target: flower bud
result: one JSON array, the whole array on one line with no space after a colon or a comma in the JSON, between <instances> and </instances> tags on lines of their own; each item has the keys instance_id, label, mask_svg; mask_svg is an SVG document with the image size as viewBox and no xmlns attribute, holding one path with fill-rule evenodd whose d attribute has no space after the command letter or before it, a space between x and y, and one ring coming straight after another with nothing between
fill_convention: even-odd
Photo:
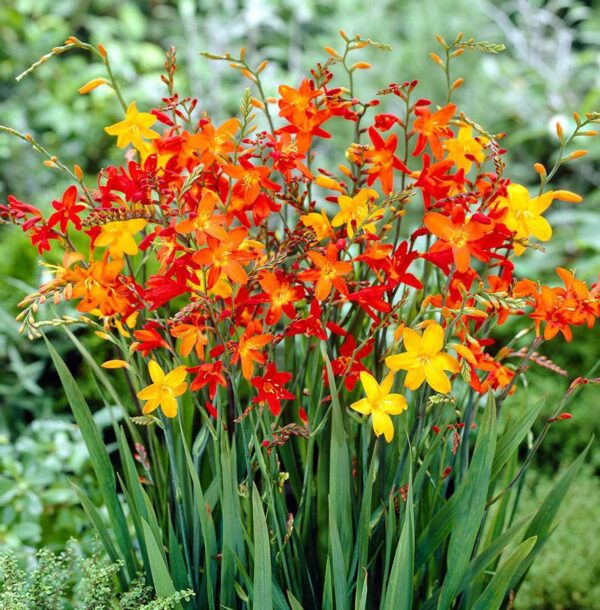
<instances>
[{"instance_id":1,"label":"flower bud","mask_svg":"<svg viewBox=\"0 0 600 610\"><path fill-rule=\"evenodd\" d=\"M86 94L100 86L105 85L109 85L110 87L110 82L104 78L96 78L91 80L87 83L79 88L78 92L83 95Z\"/></svg>"}]
</instances>

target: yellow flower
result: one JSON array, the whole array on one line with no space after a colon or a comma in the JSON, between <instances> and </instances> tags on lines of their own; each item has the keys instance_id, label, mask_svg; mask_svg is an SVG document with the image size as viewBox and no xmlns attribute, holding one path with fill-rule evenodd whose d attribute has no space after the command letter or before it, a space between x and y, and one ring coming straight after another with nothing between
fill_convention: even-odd
<instances>
[{"instance_id":1,"label":"yellow flower","mask_svg":"<svg viewBox=\"0 0 600 610\"><path fill-rule=\"evenodd\" d=\"M313 229L319 241L327 237L333 237L333 230L326 214L324 210L321 210L321 213L314 212L301 216L300 219L305 226Z\"/></svg>"},{"instance_id":2,"label":"yellow flower","mask_svg":"<svg viewBox=\"0 0 600 610\"><path fill-rule=\"evenodd\" d=\"M172 418L177 415L177 397L183 394L187 388L187 383L184 381L187 374L185 366L179 366L165 375L163 371L156 361L150 360L148 367L150 376L153 383L136 394L138 398L146 401L143 410L144 414L150 413L160 406L165 416Z\"/></svg>"},{"instance_id":3,"label":"yellow flower","mask_svg":"<svg viewBox=\"0 0 600 610\"><path fill-rule=\"evenodd\" d=\"M515 233L515 238L527 242L531 235L541 241L548 241L552 235L552 228L542 214L551 204L555 196L553 191L549 191L541 195L531 199L528 191L524 186L517 184L512 184L507 187L508 197L501 198L499 202L500 207L507 209L507 215L503 222L509 230ZM525 246L520 243L514 243L514 251L517 256L525 252Z\"/></svg>"},{"instance_id":4,"label":"yellow flower","mask_svg":"<svg viewBox=\"0 0 600 610\"><path fill-rule=\"evenodd\" d=\"M377 198L377 193L372 189L362 189L353 197L343 195L339 196L338 203L341 209L332 220L332 226L336 227L346 223L348 236L352 238L355 232L359 227L368 232L373 234L376 230L375 225L371 223L361 226L370 216L369 204L371 199Z\"/></svg>"},{"instance_id":5,"label":"yellow flower","mask_svg":"<svg viewBox=\"0 0 600 610\"><path fill-rule=\"evenodd\" d=\"M105 128L105 132L110 135L117 136L117 146L124 149L128 144L132 144L136 148L141 151L148 147L143 138L150 139L155 139L161 136L157 133L149 128L158 120L153 114L138 111L135 102L131 102L126 112L125 119Z\"/></svg>"},{"instance_id":6,"label":"yellow flower","mask_svg":"<svg viewBox=\"0 0 600 610\"><path fill-rule=\"evenodd\" d=\"M454 162L458 170L463 169L467 174L471 168L473 158L479 163L483 162L485 158L483 151L483 146L479 141L472 137L472 129L469 125L460 128L456 138L452 138L445 141L444 146L447 152L447 159Z\"/></svg>"},{"instance_id":7,"label":"yellow flower","mask_svg":"<svg viewBox=\"0 0 600 610\"><path fill-rule=\"evenodd\" d=\"M95 240L95 245L101 247L108 246L110 255L114 259L122 259L124 254L133 255L137 254L138 250L138 246L133 237L134 234L140 232L147 225L146 220L142 219L135 219L131 220L110 222L103 226L101 232Z\"/></svg>"},{"instance_id":8,"label":"yellow flower","mask_svg":"<svg viewBox=\"0 0 600 610\"><path fill-rule=\"evenodd\" d=\"M394 435L394 427L390 415L396 415L401 413L408 407L405 397L399 394L390 393L393 382L393 373L388 374L379 385L372 375L365 371L361 371L360 380L367 397L351 404L351 408L363 414L372 416L373 429L377 437L383 433L387 442L391 442Z\"/></svg>"},{"instance_id":9,"label":"yellow flower","mask_svg":"<svg viewBox=\"0 0 600 610\"><path fill-rule=\"evenodd\" d=\"M459 371L459 363L455 358L442 351L444 339L444 330L438 323L432 323L425 330L422 335L409 328L405 328L403 332L403 341L407 352L387 357L385 363L393 372L402 369L407 371L404 385L414 391L425 381L438 393L448 393L451 389L451 383L444 371L455 373Z\"/></svg>"}]
</instances>

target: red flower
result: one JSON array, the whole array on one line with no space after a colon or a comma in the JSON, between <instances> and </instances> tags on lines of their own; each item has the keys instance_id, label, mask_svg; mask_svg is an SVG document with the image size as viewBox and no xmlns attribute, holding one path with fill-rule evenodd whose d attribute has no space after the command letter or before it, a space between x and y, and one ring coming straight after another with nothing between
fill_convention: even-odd
<instances>
[{"instance_id":1,"label":"red flower","mask_svg":"<svg viewBox=\"0 0 600 610\"><path fill-rule=\"evenodd\" d=\"M50 251L51 247L50 244L50 240L59 239L60 235L48 225L44 224L45 225L35 226L31 229L30 237L32 245L37 247L40 254L42 254L44 250Z\"/></svg>"},{"instance_id":2,"label":"red flower","mask_svg":"<svg viewBox=\"0 0 600 610\"><path fill-rule=\"evenodd\" d=\"M360 350L356 351L356 341L352 335L347 335L339 350L339 356L331 362L334 375L341 377L345 375L344 382L345 388L351 392L354 388L361 372L367 370L360 360L372 352L373 348L373 340L368 341ZM325 383L329 382L324 369L323 374Z\"/></svg>"},{"instance_id":3,"label":"red flower","mask_svg":"<svg viewBox=\"0 0 600 610\"><path fill-rule=\"evenodd\" d=\"M214 399L218 385L226 387L226 381L222 372L223 366L222 361L218 360L213 362L199 365L187 368L187 370L190 374L194 374L197 376L191 381L190 388L193 391L198 391L207 385L209 389L209 396L211 401Z\"/></svg>"},{"instance_id":4,"label":"red flower","mask_svg":"<svg viewBox=\"0 0 600 610\"><path fill-rule=\"evenodd\" d=\"M264 376L260 376L254 377L251 381L252 385L258 390L257 396L252 399L255 403L267 402L270 410L274 416L279 415L281 408L281 400L290 400L295 398L295 395L288 391L283 386L291 380L292 376L289 372L278 372L274 363L269 363L266 368Z\"/></svg>"},{"instance_id":5,"label":"red flower","mask_svg":"<svg viewBox=\"0 0 600 610\"><path fill-rule=\"evenodd\" d=\"M141 352L145 359L151 351L161 348L170 349L169 345L158 331L158 330L163 328L156 322L149 322L141 329L134 331L134 336L137 341L135 345L135 350Z\"/></svg>"},{"instance_id":6,"label":"red flower","mask_svg":"<svg viewBox=\"0 0 600 610\"><path fill-rule=\"evenodd\" d=\"M308 336L314 336L323 341L327 340L327 335L321 321L322 308L316 299L311 302L309 315L304 319L294 321L287 328L285 332L285 336L291 336L299 334L304 334Z\"/></svg>"},{"instance_id":7,"label":"red flower","mask_svg":"<svg viewBox=\"0 0 600 610\"><path fill-rule=\"evenodd\" d=\"M76 186L70 186L65 191L60 201L54 200L51 206L57 211L48 218L48 225L53 228L58 222L63 233L66 231L69 221L72 222L76 230L81 230L82 224L78 214L86 209L84 205L77 205L78 192Z\"/></svg>"}]
</instances>

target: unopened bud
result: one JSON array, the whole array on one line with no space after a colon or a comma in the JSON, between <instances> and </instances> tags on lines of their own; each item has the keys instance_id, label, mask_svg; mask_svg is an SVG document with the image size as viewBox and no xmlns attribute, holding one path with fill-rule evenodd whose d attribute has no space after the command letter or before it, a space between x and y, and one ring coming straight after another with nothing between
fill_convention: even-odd
<instances>
[{"instance_id":1,"label":"unopened bud","mask_svg":"<svg viewBox=\"0 0 600 610\"><path fill-rule=\"evenodd\" d=\"M83 95L88 93L93 90L103 85L110 85L110 83L107 79L103 78L96 78L91 80L83 86L79 88L78 92Z\"/></svg>"},{"instance_id":2,"label":"unopened bud","mask_svg":"<svg viewBox=\"0 0 600 610\"><path fill-rule=\"evenodd\" d=\"M339 58L341 57L337 51L331 47L326 46L324 49L328 54L334 57Z\"/></svg>"},{"instance_id":3,"label":"unopened bud","mask_svg":"<svg viewBox=\"0 0 600 610\"><path fill-rule=\"evenodd\" d=\"M430 54L430 58L441 67L444 67L444 63L443 61L436 53L432 52Z\"/></svg>"},{"instance_id":4,"label":"unopened bud","mask_svg":"<svg viewBox=\"0 0 600 610\"><path fill-rule=\"evenodd\" d=\"M448 45L441 35L437 34L436 33L435 37L438 43L446 49L450 48L448 46Z\"/></svg>"},{"instance_id":5,"label":"unopened bud","mask_svg":"<svg viewBox=\"0 0 600 610\"><path fill-rule=\"evenodd\" d=\"M256 70L256 74L260 74L267 66L269 62L268 60L263 60L265 61L262 61Z\"/></svg>"},{"instance_id":6,"label":"unopened bud","mask_svg":"<svg viewBox=\"0 0 600 610\"><path fill-rule=\"evenodd\" d=\"M569 155L569 159L573 160L574 159L580 158L588 154L589 151L583 149L579 149L579 150L574 151Z\"/></svg>"}]
</instances>

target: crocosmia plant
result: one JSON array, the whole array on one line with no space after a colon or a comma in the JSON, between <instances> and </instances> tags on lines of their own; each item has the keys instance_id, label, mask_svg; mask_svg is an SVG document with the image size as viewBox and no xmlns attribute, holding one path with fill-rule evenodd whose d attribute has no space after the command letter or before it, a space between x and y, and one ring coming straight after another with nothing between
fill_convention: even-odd
<instances>
[{"instance_id":1,"label":"crocosmia plant","mask_svg":"<svg viewBox=\"0 0 600 610\"><path fill-rule=\"evenodd\" d=\"M534 513L517 511L523 477L549 427L571 417L565 408L581 385L600 381L578 376L560 403L543 407L543 400L515 410L510 397L521 388L527 366L552 365L539 348L559 335L569 342L574 326L593 327L600 312L600 284L586 284L572 269L558 268L550 286L522 275L519 263L534 249L552 248L548 209L579 205L582 197L552 184L563 166L586 154L574 144L594 136L600 114L574 115L574 131L568 134L557 124L558 150L551 168L535 162L528 185L512 181L500 134L491 133L462 111L453 100L464 80L450 76L456 58L465 52L498 53L503 46L459 37L431 55L448 84L445 100L421 98L417 81L386 84L365 101L355 97L354 83L369 66L359 52L369 46L388 53L386 45L344 34L303 80L265 93L260 77L268 62L254 66L242 50L238 56L205 54L206 60L224 61L249 81L237 116L214 119L202 111L202 101L180 96L175 89L176 55L170 48L165 63L165 97L149 109L123 97L105 49L70 38L30 68L71 49L85 50L105 65L107 75L81 86L80 95L109 87L115 94L115 121L101 133L123 151L122 165L105 167L93 179L25 134L3 127L45 156L45 165L67 174L72 184L41 210L12 196L0 206L0 219L19 225L45 261L47 281L21 303L22 333L45 339L87 444L106 506L100 509L81 492L81 501L110 557L121 566L118 579L124 591L140 571L161 598L185 590L176 607L187 609L325 610L497 609L511 604L531 565L552 532L558 508L585 456L567 468ZM71 373L51 344L54 332L67 332L98 380L99 397L111 406L114 420L110 438L103 438ZM102 363L79 341L87 331L109 343L114 358Z\"/></svg>"}]
</instances>

